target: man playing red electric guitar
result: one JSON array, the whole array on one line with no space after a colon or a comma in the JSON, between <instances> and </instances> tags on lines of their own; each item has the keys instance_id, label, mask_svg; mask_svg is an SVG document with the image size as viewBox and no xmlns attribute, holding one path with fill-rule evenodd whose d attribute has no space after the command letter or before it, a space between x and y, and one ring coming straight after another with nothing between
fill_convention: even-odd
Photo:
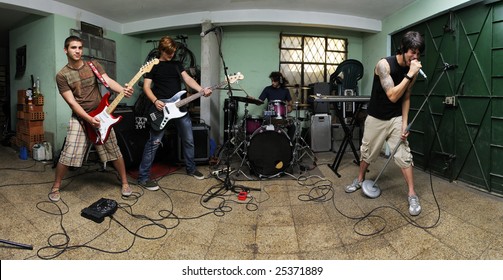
<instances>
[{"instance_id":1,"label":"man playing red electric guitar","mask_svg":"<svg viewBox=\"0 0 503 280\"><path fill-rule=\"evenodd\" d=\"M67 171L69 166L78 167L82 165L89 142L87 135L83 126L85 121L94 127L99 128L100 124L99 119L87 114L97 108L101 100L101 95L96 77L89 65L82 60L83 50L83 42L78 36L70 36L65 41L64 50L66 54L68 63L57 73L56 78L58 89L61 95L68 104L72 110L72 115L70 119L65 143L60 155L59 161L56 168L55 181L49 194L49 199L54 202L60 201L60 189L62 180ZM118 145L114 131L112 128L106 142L102 145L94 145L102 162L111 162L119 174L122 185L121 194L125 196L131 195L132 191L128 183L124 161ZM98 62L94 61L93 62L97 69L113 91L123 93L127 97L131 97L133 93L133 88L129 86L123 87L107 75L104 70Z\"/></svg>"}]
</instances>

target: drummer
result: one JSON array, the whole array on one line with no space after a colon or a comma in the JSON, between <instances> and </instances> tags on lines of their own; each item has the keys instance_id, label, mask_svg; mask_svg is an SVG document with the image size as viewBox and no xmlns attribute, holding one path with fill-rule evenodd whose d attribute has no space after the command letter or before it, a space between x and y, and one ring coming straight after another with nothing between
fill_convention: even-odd
<instances>
[{"instance_id":1,"label":"drummer","mask_svg":"<svg viewBox=\"0 0 503 280\"><path fill-rule=\"evenodd\" d=\"M296 128L294 124L288 116L286 115L292 111L292 98L290 92L286 87L288 80L279 72L273 72L268 76L271 80L271 85L264 88L264 89L258 99L264 101L267 97L268 101L268 109L264 114L265 124L272 124L286 130L290 140L293 140ZM284 102L286 106L286 110L284 109L277 108L275 102ZM282 115L278 120L278 115Z\"/></svg>"},{"instance_id":2,"label":"drummer","mask_svg":"<svg viewBox=\"0 0 503 280\"><path fill-rule=\"evenodd\" d=\"M292 98L289 90L285 86L289 83L280 72L272 72L269 76L271 80L271 85L264 88L259 98L260 100L265 101L266 98L270 104L271 101L277 100L282 101L286 103L288 113L292 111Z\"/></svg>"}]
</instances>

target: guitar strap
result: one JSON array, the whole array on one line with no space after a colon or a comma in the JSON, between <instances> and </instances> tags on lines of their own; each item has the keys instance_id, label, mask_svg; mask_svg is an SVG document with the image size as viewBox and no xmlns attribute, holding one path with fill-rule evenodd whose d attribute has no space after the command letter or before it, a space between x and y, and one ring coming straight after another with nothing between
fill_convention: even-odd
<instances>
[{"instance_id":1,"label":"guitar strap","mask_svg":"<svg viewBox=\"0 0 503 280\"><path fill-rule=\"evenodd\" d=\"M113 93L113 92L106 81L99 72L95 66L91 61L87 61L87 63L90 67L98 79L107 90L108 92ZM81 124L84 128L84 130L86 129L85 125L84 120L79 117L75 115Z\"/></svg>"},{"instance_id":2,"label":"guitar strap","mask_svg":"<svg viewBox=\"0 0 503 280\"><path fill-rule=\"evenodd\" d=\"M87 61L87 63L90 67L98 79L102 84L109 92L113 92L105 80L99 72L95 66L92 62L93 61Z\"/></svg>"}]
</instances>

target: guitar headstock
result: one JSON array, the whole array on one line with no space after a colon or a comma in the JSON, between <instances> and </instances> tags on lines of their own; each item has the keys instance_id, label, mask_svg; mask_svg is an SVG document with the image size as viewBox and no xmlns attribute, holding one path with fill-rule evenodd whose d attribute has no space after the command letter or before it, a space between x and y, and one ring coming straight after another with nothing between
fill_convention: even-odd
<instances>
[{"instance_id":1,"label":"guitar headstock","mask_svg":"<svg viewBox=\"0 0 503 280\"><path fill-rule=\"evenodd\" d=\"M240 72L238 72L233 75L231 75L227 77L229 82L231 83L235 83L236 81L244 79L243 73L242 75Z\"/></svg>"},{"instance_id":2,"label":"guitar headstock","mask_svg":"<svg viewBox=\"0 0 503 280\"><path fill-rule=\"evenodd\" d=\"M140 72L142 74L144 74L150 72L152 70L153 66L159 63L159 59L158 58L154 58L146 63L146 64L141 67Z\"/></svg>"}]
</instances>

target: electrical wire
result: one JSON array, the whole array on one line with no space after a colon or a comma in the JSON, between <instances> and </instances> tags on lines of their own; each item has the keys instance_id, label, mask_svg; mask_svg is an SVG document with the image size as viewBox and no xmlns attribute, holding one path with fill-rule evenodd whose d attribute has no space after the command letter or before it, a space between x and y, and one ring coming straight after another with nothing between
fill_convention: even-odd
<instances>
[{"instance_id":1,"label":"electrical wire","mask_svg":"<svg viewBox=\"0 0 503 280\"><path fill-rule=\"evenodd\" d=\"M299 195L298 200L309 202L313 201L318 202L326 202L331 201L336 211L346 218L356 221L353 227L353 231L359 235L364 236L372 236L380 233L387 227L387 220L383 217L376 214L379 210L390 209L397 213L409 224L415 227L423 229L429 229L438 225L441 215L440 207L434 191L431 170L429 174L430 180L430 188L437 210L437 216L435 221L430 225L422 225L401 211L397 207L385 205L377 207L371 210L367 213L360 216L354 216L344 213L338 206L336 202L335 190L331 181L322 177L315 175L299 177L298 182L299 185L310 188L309 189L308 193ZM383 224L374 231L369 233L364 233L357 228L364 222L369 221L369 219L374 219L382 222ZM307 181L313 178L318 178L314 183L308 184Z\"/></svg>"}]
</instances>

